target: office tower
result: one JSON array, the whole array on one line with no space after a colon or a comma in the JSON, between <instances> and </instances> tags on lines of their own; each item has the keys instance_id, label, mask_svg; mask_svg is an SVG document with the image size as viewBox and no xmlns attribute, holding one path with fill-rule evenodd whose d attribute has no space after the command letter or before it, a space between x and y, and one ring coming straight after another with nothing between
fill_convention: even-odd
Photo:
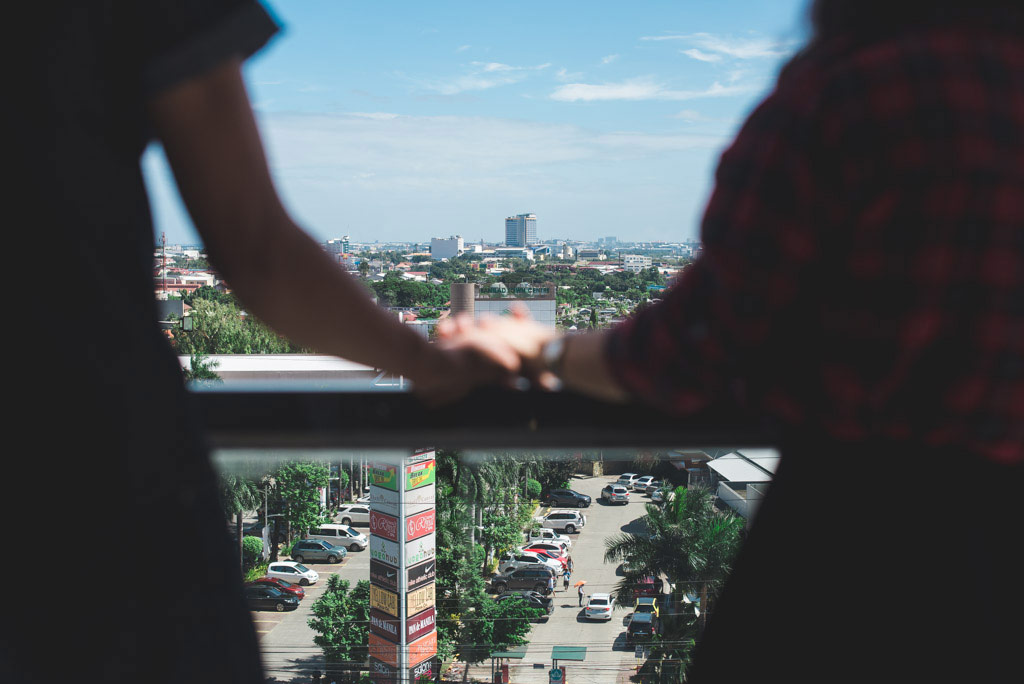
<instances>
[{"instance_id":1,"label":"office tower","mask_svg":"<svg viewBox=\"0 0 1024 684\"><path fill-rule=\"evenodd\" d=\"M505 219L506 238L505 241L506 246L513 247L524 247L537 243L536 220L535 214L520 214Z\"/></svg>"}]
</instances>

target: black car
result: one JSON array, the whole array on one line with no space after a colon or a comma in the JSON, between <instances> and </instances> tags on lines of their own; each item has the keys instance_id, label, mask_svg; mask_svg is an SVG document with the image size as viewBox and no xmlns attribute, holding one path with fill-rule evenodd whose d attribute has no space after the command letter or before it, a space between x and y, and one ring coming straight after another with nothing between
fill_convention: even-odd
<instances>
[{"instance_id":1,"label":"black car","mask_svg":"<svg viewBox=\"0 0 1024 684\"><path fill-rule=\"evenodd\" d=\"M631 643L650 640L657 631L658 617L653 613L634 612L629 622L627 629L627 643Z\"/></svg>"},{"instance_id":2,"label":"black car","mask_svg":"<svg viewBox=\"0 0 1024 684\"><path fill-rule=\"evenodd\" d=\"M287 610L294 610L299 607L300 599L269 585L254 585L244 587L246 601L250 610L275 610L279 612Z\"/></svg>"},{"instance_id":3,"label":"black car","mask_svg":"<svg viewBox=\"0 0 1024 684\"><path fill-rule=\"evenodd\" d=\"M496 601L506 601L517 600L526 602L530 606L542 609L545 614L551 614L554 610L552 598L543 596L542 594L535 591L508 591L495 598Z\"/></svg>"},{"instance_id":4,"label":"black car","mask_svg":"<svg viewBox=\"0 0 1024 684\"><path fill-rule=\"evenodd\" d=\"M548 498L549 505L553 507L571 507L582 508L589 507L592 501L590 496L580 493L570 489L556 489L550 491Z\"/></svg>"},{"instance_id":5,"label":"black car","mask_svg":"<svg viewBox=\"0 0 1024 684\"><path fill-rule=\"evenodd\" d=\"M549 579L554 577L554 571L549 568L532 569L528 568L521 568L511 572L495 575L490 582L495 593L502 594L509 590L531 590L544 595L549 594Z\"/></svg>"}]
</instances>

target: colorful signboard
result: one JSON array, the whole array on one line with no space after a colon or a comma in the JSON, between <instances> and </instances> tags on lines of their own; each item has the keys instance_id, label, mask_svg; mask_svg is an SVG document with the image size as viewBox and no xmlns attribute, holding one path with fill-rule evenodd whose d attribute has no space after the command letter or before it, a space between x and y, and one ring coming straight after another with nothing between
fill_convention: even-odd
<instances>
[{"instance_id":1,"label":"colorful signboard","mask_svg":"<svg viewBox=\"0 0 1024 684\"><path fill-rule=\"evenodd\" d=\"M390 614L395 617L400 617L398 595L385 589L370 584L370 603L371 607Z\"/></svg>"},{"instance_id":2,"label":"colorful signboard","mask_svg":"<svg viewBox=\"0 0 1024 684\"><path fill-rule=\"evenodd\" d=\"M435 510L429 510L422 513L407 517L405 521L405 540L408 542L432 533L435 531ZM373 521L371 516L371 531Z\"/></svg>"},{"instance_id":3,"label":"colorful signboard","mask_svg":"<svg viewBox=\"0 0 1024 684\"><path fill-rule=\"evenodd\" d=\"M398 681L399 671L397 668L393 667L382 661L369 657L369 673L372 680L377 684L394 684Z\"/></svg>"},{"instance_id":4,"label":"colorful signboard","mask_svg":"<svg viewBox=\"0 0 1024 684\"><path fill-rule=\"evenodd\" d=\"M435 539L435 534L432 532L427 535L415 540L408 542L404 545L404 558L406 566L420 563L434 558L436 554Z\"/></svg>"},{"instance_id":5,"label":"colorful signboard","mask_svg":"<svg viewBox=\"0 0 1024 684\"><path fill-rule=\"evenodd\" d=\"M437 651L437 633L436 629L417 641L408 644L407 650L408 654L408 663L410 667L414 666L435 655Z\"/></svg>"},{"instance_id":6,"label":"colorful signboard","mask_svg":"<svg viewBox=\"0 0 1024 684\"><path fill-rule=\"evenodd\" d=\"M418 680L425 678L432 679L438 671L438 663L436 658L432 657L409 669L409 680L410 684L414 683Z\"/></svg>"},{"instance_id":7,"label":"colorful signboard","mask_svg":"<svg viewBox=\"0 0 1024 684\"><path fill-rule=\"evenodd\" d=\"M369 550L371 558L398 567L400 562L399 554L400 552L398 544L378 536L371 535L369 542Z\"/></svg>"},{"instance_id":8,"label":"colorful signboard","mask_svg":"<svg viewBox=\"0 0 1024 684\"><path fill-rule=\"evenodd\" d=\"M400 646L371 632L368 637L369 655L395 668L400 668L399 659ZM436 651L436 631L435 633L435 653Z\"/></svg>"},{"instance_id":9,"label":"colorful signboard","mask_svg":"<svg viewBox=\"0 0 1024 684\"><path fill-rule=\"evenodd\" d=\"M406 604L407 616L414 616L423 611L433 606L435 602L435 584L431 583L415 591L407 593L406 598Z\"/></svg>"},{"instance_id":10,"label":"colorful signboard","mask_svg":"<svg viewBox=\"0 0 1024 684\"><path fill-rule=\"evenodd\" d=\"M425 635L436 627L436 609L432 603L429 608L422 612L407 619L406 624L406 641L411 642L416 640Z\"/></svg>"},{"instance_id":11,"label":"colorful signboard","mask_svg":"<svg viewBox=\"0 0 1024 684\"><path fill-rule=\"evenodd\" d=\"M371 509L369 516L369 526L371 534L386 538L394 542L398 542L398 518Z\"/></svg>"},{"instance_id":12,"label":"colorful signboard","mask_svg":"<svg viewBox=\"0 0 1024 684\"><path fill-rule=\"evenodd\" d=\"M370 468L369 478L370 484L386 489L397 492L398 490L398 470L397 466L388 464L375 464Z\"/></svg>"},{"instance_id":13,"label":"colorful signboard","mask_svg":"<svg viewBox=\"0 0 1024 684\"><path fill-rule=\"evenodd\" d=\"M398 569L382 562L370 559L370 579L371 583L398 593Z\"/></svg>"},{"instance_id":14,"label":"colorful signboard","mask_svg":"<svg viewBox=\"0 0 1024 684\"><path fill-rule=\"evenodd\" d=\"M436 461L432 459L431 460L405 466L405 487L406 491L412 490L435 483L436 465Z\"/></svg>"},{"instance_id":15,"label":"colorful signboard","mask_svg":"<svg viewBox=\"0 0 1024 684\"><path fill-rule=\"evenodd\" d=\"M384 637L396 643L401 642L401 621L397 618L375 609L371 609L369 615L369 625L371 632Z\"/></svg>"},{"instance_id":16,"label":"colorful signboard","mask_svg":"<svg viewBox=\"0 0 1024 684\"><path fill-rule=\"evenodd\" d=\"M435 581L436 577L436 560L430 560L407 569L407 575L406 590L410 592L415 590L427 584Z\"/></svg>"}]
</instances>

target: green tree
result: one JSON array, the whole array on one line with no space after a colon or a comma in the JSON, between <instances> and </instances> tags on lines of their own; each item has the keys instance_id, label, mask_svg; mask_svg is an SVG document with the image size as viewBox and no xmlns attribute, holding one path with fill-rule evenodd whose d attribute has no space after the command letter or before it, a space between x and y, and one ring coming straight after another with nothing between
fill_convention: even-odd
<instances>
[{"instance_id":1,"label":"green tree","mask_svg":"<svg viewBox=\"0 0 1024 684\"><path fill-rule=\"evenodd\" d=\"M242 527L244 513L257 509L262 501L262 496L258 485L248 478L232 473L222 473L219 482L220 500L225 517L235 521L235 530L238 546L239 568L244 572L245 566Z\"/></svg>"},{"instance_id":2,"label":"green tree","mask_svg":"<svg viewBox=\"0 0 1024 684\"><path fill-rule=\"evenodd\" d=\"M359 669L368 657L368 632L370 583L361 579L350 592L350 581L341 579L339 575L333 573L328 579L325 591L312 605L313 617L309 619L307 624L315 632L314 643L322 649L327 663L328 670L350 675L358 673Z\"/></svg>"},{"instance_id":3,"label":"green tree","mask_svg":"<svg viewBox=\"0 0 1024 684\"><path fill-rule=\"evenodd\" d=\"M366 279L369 275L369 271L370 267L368 259L362 258L358 265L358 270L361 278Z\"/></svg>"},{"instance_id":4,"label":"green tree","mask_svg":"<svg viewBox=\"0 0 1024 684\"><path fill-rule=\"evenodd\" d=\"M311 528L316 527L328 520L320 503L319 488L327 486L329 479L329 470L323 463L308 461L295 461L283 464L273 476L275 498L279 500L284 519L290 526L289 539L295 531L304 534Z\"/></svg>"},{"instance_id":5,"label":"green tree","mask_svg":"<svg viewBox=\"0 0 1024 684\"><path fill-rule=\"evenodd\" d=\"M245 354L294 353L302 350L279 336L253 317L246 315L232 303L214 301L207 299L194 299L191 315L193 331L176 331L173 345L179 354Z\"/></svg>"}]
</instances>

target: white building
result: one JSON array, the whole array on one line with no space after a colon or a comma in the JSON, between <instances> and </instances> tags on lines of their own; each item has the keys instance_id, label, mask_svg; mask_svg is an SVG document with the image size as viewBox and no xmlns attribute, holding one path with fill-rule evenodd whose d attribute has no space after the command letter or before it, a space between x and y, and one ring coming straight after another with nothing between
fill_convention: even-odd
<instances>
[{"instance_id":1,"label":"white building","mask_svg":"<svg viewBox=\"0 0 1024 684\"><path fill-rule=\"evenodd\" d=\"M509 247L525 247L537 243L536 215L532 214L521 214L516 216L506 217L505 222L506 235L505 244Z\"/></svg>"},{"instance_id":2,"label":"white building","mask_svg":"<svg viewBox=\"0 0 1024 684\"><path fill-rule=\"evenodd\" d=\"M474 302L474 318L478 319L485 316L499 316L509 314L514 306L526 308L533 319L539 324L554 330L556 325L556 308L555 287L550 283L531 285L527 283L520 283L511 289L503 283L495 283L492 287L478 292Z\"/></svg>"},{"instance_id":3,"label":"white building","mask_svg":"<svg viewBox=\"0 0 1024 684\"><path fill-rule=\"evenodd\" d=\"M465 250L464 240L462 236L451 236L448 238L432 238L430 248L431 258L435 260L455 258L462 254Z\"/></svg>"},{"instance_id":4,"label":"white building","mask_svg":"<svg viewBox=\"0 0 1024 684\"><path fill-rule=\"evenodd\" d=\"M647 256L631 254L627 254L622 256L624 270L635 273L638 273L643 270L651 267L652 263L651 257Z\"/></svg>"}]
</instances>

